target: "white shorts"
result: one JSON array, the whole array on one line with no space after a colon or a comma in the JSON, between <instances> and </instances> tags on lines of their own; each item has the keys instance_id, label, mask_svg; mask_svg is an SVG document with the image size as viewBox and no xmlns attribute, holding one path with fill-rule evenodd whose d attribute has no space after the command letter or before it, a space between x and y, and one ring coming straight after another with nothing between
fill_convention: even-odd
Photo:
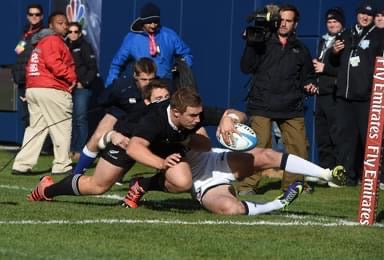
<instances>
[{"instance_id":1,"label":"white shorts","mask_svg":"<svg viewBox=\"0 0 384 260\"><path fill-rule=\"evenodd\" d=\"M192 190L192 196L196 199L201 203L201 200L206 191L216 186L226 184L230 185L234 180L235 182L235 177L232 172L228 165L227 158L227 153L229 150L217 148L213 148L211 152L201 152L189 151L186 156L186 160L190 165L192 172L192 179L193 183Z\"/></svg>"}]
</instances>

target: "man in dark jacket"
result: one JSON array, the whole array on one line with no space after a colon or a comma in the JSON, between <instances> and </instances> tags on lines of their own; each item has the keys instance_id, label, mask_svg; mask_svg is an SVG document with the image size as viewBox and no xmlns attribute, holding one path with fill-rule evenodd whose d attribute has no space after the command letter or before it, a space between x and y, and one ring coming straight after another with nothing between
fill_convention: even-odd
<instances>
[{"instance_id":1,"label":"man in dark jacket","mask_svg":"<svg viewBox=\"0 0 384 260\"><path fill-rule=\"evenodd\" d=\"M26 82L25 75L26 65L31 54L33 47L31 43L32 36L39 32L43 27L43 7L39 4L31 4L26 7L26 12L28 23L25 28L22 36L15 49L17 56L16 62L12 69L13 80L17 84L18 88L18 96L19 96L17 108L21 119L23 123L23 127L26 128L29 123L29 117L28 113L27 104L25 100L25 86Z\"/></svg>"},{"instance_id":2,"label":"man in dark jacket","mask_svg":"<svg viewBox=\"0 0 384 260\"><path fill-rule=\"evenodd\" d=\"M85 39L82 34L82 27L80 23L76 22L71 22L68 26L68 32L66 42L73 56L76 68L76 73L78 78L78 82L72 93L73 103L73 115L72 119L73 127L72 131L71 150L72 159L78 160L83 147L85 145L88 138L88 113L90 100L92 93L92 83L98 78L98 72L96 58L93 50L90 44Z\"/></svg>"},{"instance_id":3,"label":"man in dark jacket","mask_svg":"<svg viewBox=\"0 0 384 260\"><path fill-rule=\"evenodd\" d=\"M318 76L317 80L318 82L319 94L316 98L316 112L315 117L316 135L316 139L319 156L319 164L325 168L333 168L336 164L336 153L335 148L336 138L335 134L336 121L336 105L335 96L337 80L337 68L333 66L328 62L332 47L338 34L343 30L344 24L344 13L342 9L336 7L327 10L325 17L327 32L321 39L319 43L317 58L313 60L313 65Z\"/></svg>"},{"instance_id":4,"label":"man in dark jacket","mask_svg":"<svg viewBox=\"0 0 384 260\"><path fill-rule=\"evenodd\" d=\"M333 53L330 57L331 62L335 65L339 66L339 70L337 80L336 105L337 131L337 149L338 161L346 167L348 179L347 185L354 186L358 183L359 173L361 171L368 120L368 114L370 103L373 71L376 56L382 55L382 32L374 26L373 19L376 12L373 6L364 1L357 9L357 22L353 27L347 30L341 35L341 39L336 41L333 47Z\"/></svg>"},{"instance_id":5,"label":"man in dark jacket","mask_svg":"<svg viewBox=\"0 0 384 260\"><path fill-rule=\"evenodd\" d=\"M241 69L244 73L253 75L247 102L247 112L250 116L251 125L258 137L258 147L266 147L270 144L272 121L276 121L281 130L285 147L288 152L304 158L308 158L307 144L304 121L304 95L306 91L313 94L317 92L315 85L315 75L310 54L307 48L296 38L295 31L299 18L299 11L293 6L280 6L279 13L280 17L276 32L264 41L253 44L248 41L241 59ZM240 192L251 192L257 185L260 179L261 173L257 173L245 179L238 186ZM304 176L296 176L285 172L283 176L282 187L284 191L296 180L302 180Z\"/></svg>"}]
</instances>

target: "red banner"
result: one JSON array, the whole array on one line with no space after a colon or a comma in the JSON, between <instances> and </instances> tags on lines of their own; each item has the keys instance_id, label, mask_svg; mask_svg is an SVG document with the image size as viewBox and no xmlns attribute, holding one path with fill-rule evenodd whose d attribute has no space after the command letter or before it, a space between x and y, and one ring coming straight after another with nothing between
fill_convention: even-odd
<instances>
[{"instance_id":1,"label":"red banner","mask_svg":"<svg viewBox=\"0 0 384 260\"><path fill-rule=\"evenodd\" d=\"M384 113L384 57L377 57L375 67L373 79L372 93L369 114L364 160L364 165L361 188L359 209L358 214L358 220L360 224L369 225L373 224L375 221L376 212L378 197L378 183L380 172L380 165L383 135Z\"/></svg>"}]
</instances>

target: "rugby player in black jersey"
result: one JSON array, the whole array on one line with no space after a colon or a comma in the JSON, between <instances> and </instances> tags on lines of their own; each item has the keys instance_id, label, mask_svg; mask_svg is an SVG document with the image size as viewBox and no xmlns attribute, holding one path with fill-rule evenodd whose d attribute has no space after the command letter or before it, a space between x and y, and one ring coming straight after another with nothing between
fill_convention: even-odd
<instances>
[{"instance_id":1,"label":"rugby player in black jersey","mask_svg":"<svg viewBox=\"0 0 384 260\"><path fill-rule=\"evenodd\" d=\"M134 208L138 207L138 202L145 192L152 190L159 190L171 192L183 192L191 190L197 200L207 209L214 213L225 214L244 214L255 215L283 208L290 204L302 191L303 186L301 182L294 182L286 192L270 203L261 204L237 199L230 185L232 181L239 180L252 174L254 169L279 168L303 175L318 177L328 181L341 182L346 179L342 168L338 168L332 171L318 166L294 155L284 154L268 149L256 148L247 153L235 152L218 152L210 151L211 145L205 131L201 126L208 125L219 125L218 132L226 136L234 131L234 123L245 120L245 115L238 111L232 110L222 111L203 108L199 95L189 88L180 89L172 96L170 104L163 102L145 116L135 128L127 147L127 152L130 157L143 164L160 170L156 175L148 178L135 178L131 180L129 191L123 201L123 206Z\"/></svg>"},{"instance_id":2,"label":"rugby player in black jersey","mask_svg":"<svg viewBox=\"0 0 384 260\"><path fill-rule=\"evenodd\" d=\"M156 66L152 59L148 58L140 58L133 66L133 70L134 72L132 77L118 79L114 81L112 85L104 90L98 101L100 105L106 108L106 114L99 123L95 131L85 146L80 154L80 157L73 171L73 174L83 174L92 164L98 155L99 152L98 143L103 135L112 130L118 119L126 118L127 120L136 121L137 119L137 115L143 114L142 110L145 105L143 101L142 94L143 88L149 84L155 77L156 73Z\"/></svg>"}]
</instances>

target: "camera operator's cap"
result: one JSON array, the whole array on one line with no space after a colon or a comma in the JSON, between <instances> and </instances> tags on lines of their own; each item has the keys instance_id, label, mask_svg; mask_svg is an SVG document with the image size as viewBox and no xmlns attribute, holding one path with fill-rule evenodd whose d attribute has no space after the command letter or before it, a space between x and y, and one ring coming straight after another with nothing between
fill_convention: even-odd
<instances>
[{"instance_id":1,"label":"camera operator's cap","mask_svg":"<svg viewBox=\"0 0 384 260\"><path fill-rule=\"evenodd\" d=\"M343 28L345 24L345 18L343 10L339 7L335 7L333 8L328 9L325 15L325 20L327 21L333 19L337 21L342 24Z\"/></svg>"},{"instance_id":2,"label":"camera operator's cap","mask_svg":"<svg viewBox=\"0 0 384 260\"><path fill-rule=\"evenodd\" d=\"M373 4L368 1L363 1L358 7L356 11L357 14L362 13L362 14L366 14L370 16L375 16L376 14L376 9Z\"/></svg>"},{"instance_id":3,"label":"camera operator's cap","mask_svg":"<svg viewBox=\"0 0 384 260\"><path fill-rule=\"evenodd\" d=\"M136 32L141 32L144 24L152 23L156 23L159 24L160 22L160 11L159 7L152 3L148 3L142 7L140 13L140 17L139 17L135 20L134 21L131 26L131 31Z\"/></svg>"}]
</instances>

